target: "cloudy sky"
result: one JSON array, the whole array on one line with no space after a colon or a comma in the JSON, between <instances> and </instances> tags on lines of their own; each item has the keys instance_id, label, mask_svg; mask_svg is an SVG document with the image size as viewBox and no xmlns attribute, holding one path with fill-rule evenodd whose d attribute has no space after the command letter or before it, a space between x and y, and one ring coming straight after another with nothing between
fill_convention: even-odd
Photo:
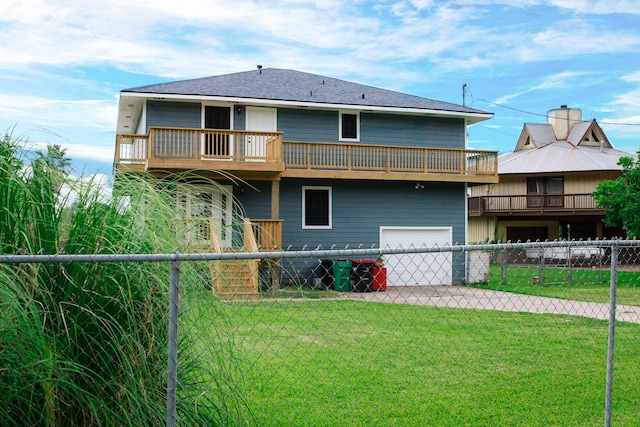
<instances>
[{"instance_id":1,"label":"cloudy sky","mask_svg":"<svg viewBox=\"0 0 640 427\"><path fill-rule=\"evenodd\" d=\"M634 153L640 149L640 0L495 0L432 1L428 0L267 0L3 0L0 4L0 129L35 143L54 143L63 145L78 167L111 173L119 90L148 84L252 70L259 64L269 68L287 68L329 76L478 108L495 114L494 118L469 128L469 147L511 152L524 123L546 122L546 112L563 104L583 110L583 119L597 119L616 148Z\"/></svg>"}]
</instances>

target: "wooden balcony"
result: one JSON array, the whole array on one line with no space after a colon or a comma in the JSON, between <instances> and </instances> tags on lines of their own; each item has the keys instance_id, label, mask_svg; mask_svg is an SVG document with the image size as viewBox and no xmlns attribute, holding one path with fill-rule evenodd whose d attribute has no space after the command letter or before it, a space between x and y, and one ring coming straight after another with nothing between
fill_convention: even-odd
<instances>
[{"instance_id":1,"label":"wooden balcony","mask_svg":"<svg viewBox=\"0 0 640 427\"><path fill-rule=\"evenodd\" d=\"M529 195L481 196L468 198L468 214L473 217L482 216L558 216L581 215L604 215L604 210L597 207L594 199L591 194L560 194L556 195Z\"/></svg>"},{"instance_id":2,"label":"wooden balcony","mask_svg":"<svg viewBox=\"0 0 640 427\"><path fill-rule=\"evenodd\" d=\"M166 128L150 127L148 135L116 135L115 165L119 170L148 172L159 171L179 171L201 169L234 172L250 171L259 172L280 172L285 169L282 160L282 132L270 132L200 129Z\"/></svg>"},{"instance_id":3,"label":"wooden balcony","mask_svg":"<svg viewBox=\"0 0 640 427\"><path fill-rule=\"evenodd\" d=\"M283 177L436 181L479 183L498 183L497 152L491 151L373 145L354 143L296 142L282 140L282 132L268 132L200 129L164 128L151 127L148 135L116 135L115 165L119 170L147 172L159 171L210 170L220 170L243 177L249 173L275 174Z\"/></svg>"},{"instance_id":4,"label":"wooden balcony","mask_svg":"<svg viewBox=\"0 0 640 427\"><path fill-rule=\"evenodd\" d=\"M376 179L494 183L498 183L497 152L471 150L413 147L405 147L362 144L283 142L285 170L282 176L291 177L299 177L355 179Z\"/></svg>"}]
</instances>

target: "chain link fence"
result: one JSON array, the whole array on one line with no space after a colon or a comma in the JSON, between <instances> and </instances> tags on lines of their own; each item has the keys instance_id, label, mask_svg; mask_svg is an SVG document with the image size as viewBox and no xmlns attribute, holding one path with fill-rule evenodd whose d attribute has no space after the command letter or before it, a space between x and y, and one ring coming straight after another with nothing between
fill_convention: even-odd
<instances>
[{"instance_id":1,"label":"chain link fence","mask_svg":"<svg viewBox=\"0 0 640 427\"><path fill-rule=\"evenodd\" d=\"M640 241L608 241L524 243L442 247L313 249L244 253L141 255L2 256L1 263L62 262L165 262L170 265L172 296L169 330L167 425L178 424L175 369L181 364L181 336L192 334L205 338L204 330L224 331L222 338L183 341L211 353L219 378L202 377L202 383L216 382L215 392L234 394L240 403L243 423L262 426L461 425L599 425L640 426ZM194 264L202 279L201 289L179 289L181 263Z\"/></svg>"}]
</instances>

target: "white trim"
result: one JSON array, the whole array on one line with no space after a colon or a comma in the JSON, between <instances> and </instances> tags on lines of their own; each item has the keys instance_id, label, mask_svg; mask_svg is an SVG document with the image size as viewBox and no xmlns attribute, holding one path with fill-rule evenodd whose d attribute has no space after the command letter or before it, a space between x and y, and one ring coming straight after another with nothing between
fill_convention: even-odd
<instances>
[{"instance_id":1,"label":"white trim","mask_svg":"<svg viewBox=\"0 0 640 427\"><path fill-rule=\"evenodd\" d=\"M302 212L301 223L303 229L332 229L332 186L302 186ZM305 225L305 213L306 209L305 202L305 191L309 189L310 190L328 190L328 225Z\"/></svg>"},{"instance_id":2,"label":"white trim","mask_svg":"<svg viewBox=\"0 0 640 427\"><path fill-rule=\"evenodd\" d=\"M224 103L214 101L210 101L206 102L203 101L201 104L201 128L204 129L205 127L205 108L209 106L216 107L222 107L230 109L230 130L234 129L235 106Z\"/></svg>"},{"instance_id":3,"label":"white trim","mask_svg":"<svg viewBox=\"0 0 640 427\"><path fill-rule=\"evenodd\" d=\"M234 130L234 125L235 107L227 103L223 103L212 101L208 102L201 102L201 129L205 129L205 115L206 107L215 107L228 108L230 111L230 119L229 130ZM234 135L229 135L229 155L234 156L236 152L235 140ZM205 139L204 135L201 135L200 142L200 155L204 155L205 151Z\"/></svg>"},{"instance_id":4,"label":"white trim","mask_svg":"<svg viewBox=\"0 0 640 427\"><path fill-rule=\"evenodd\" d=\"M343 110L339 110L339 129L338 133L339 141L352 142L360 142L360 111L355 111L349 110L347 111ZM356 116L356 138L344 138L342 135L342 127L343 119L342 121L343 114L352 115Z\"/></svg>"},{"instance_id":5,"label":"white trim","mask_svg":"<svg viewBox=\"0 0 640 427\"><path fill-rule=\"evenodd\" d=\"M469 243L468 236L469 238L469 225L468 204L469 204L468 199L469 201L468 188L469 188L468 183L465 183L464 186L465 201L464 206L465 211L464 216L465 220L464 235L464 241L467 246Z\"/></svg>"},{"instance_id":6,"label":"white trim","mask_svg":"<svg viewBox=\"0 0 640 427\"><path fill-rule=\"evenodd\" d=\"M146 124L147 120L147 100L145 100L142 105L142 109L136 131L137 134L141 134L146 135L147 133L147 128Z\"/></svg>"},{"instance_id":7,"label":"white trim","mask_svg":"<svg viewBox=\"0 0 640 427\"><path fill-rule=\"evenodd\" d=\"M290 101L263 99L228 97L216 97L214 101L210 96L195 95L159 94L130 92L121 92L121 97L140 97L154 99L175 99L185 101L218 102L223 102L235 104L239 103L245 105L249 104L259 106L275 106L298 107L329 110L351 110L371 112L403 113L407 114L462 118L477 119L472 121L475 123L490 119L495 115L492 113L479 113L448 111L434 109L401 107L388 107L361 105L348 105L340 104Z\"/></svg>"}]
</instances>

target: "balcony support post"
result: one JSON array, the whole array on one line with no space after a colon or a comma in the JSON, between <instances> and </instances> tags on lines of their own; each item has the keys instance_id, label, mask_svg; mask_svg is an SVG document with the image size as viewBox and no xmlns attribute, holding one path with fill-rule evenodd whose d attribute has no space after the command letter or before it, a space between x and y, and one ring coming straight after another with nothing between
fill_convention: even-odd
<instances>
[{"instance_id":1,"label":"balcony support post","mask_svg":"<svg viewBox=\"0 0 640 427\"><path fill-rule=\"evenodd\" d=\"M271 181L271 219L279 219L280 192L280 177Z\"/></svg>"}]
</instances>

